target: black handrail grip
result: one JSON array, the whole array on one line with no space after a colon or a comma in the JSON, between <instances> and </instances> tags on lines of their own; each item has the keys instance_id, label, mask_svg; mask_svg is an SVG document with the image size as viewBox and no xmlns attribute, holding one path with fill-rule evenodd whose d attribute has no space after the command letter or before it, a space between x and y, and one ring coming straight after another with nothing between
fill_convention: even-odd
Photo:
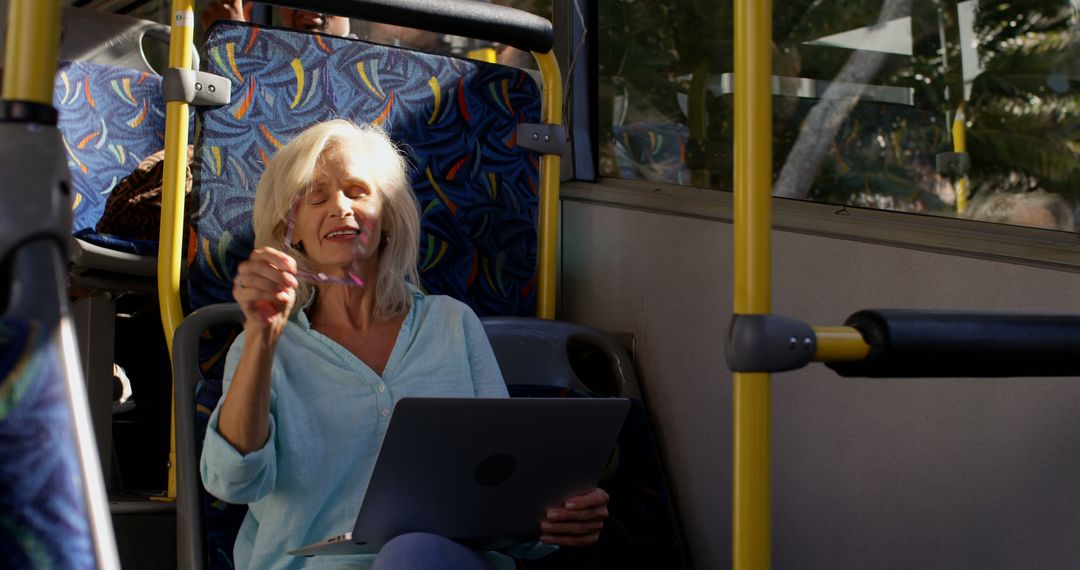
<instances>
[{"instance_id":1,"label":"black handrail grip","mask_svg":"<svg viewBox=\"0 0 1080 570\"><path fill-rule=\"evenodd\" d=\"M332 14L382 23L402 26L496 42L533 52L545 53L551 50L554 40L551 22L543 17L515 8L471 0L271 0L267 3L281 6Z\"/></svg>"},{"instance_id":2,"label":"black handrail grip","mask_svg":"<svg viewBox=\"0 0 1080 570\"><path fill-rule=\"evenodd\" d=\"M864 361L827 363L829 367L843 376L888 378L939 377L1011 377L1022 376L1041 377L1080 376L1080 315L1027 314L908 310L862 310L849 317L845 324L859 330L872 348Z\"/></svg>"}]
</instances>

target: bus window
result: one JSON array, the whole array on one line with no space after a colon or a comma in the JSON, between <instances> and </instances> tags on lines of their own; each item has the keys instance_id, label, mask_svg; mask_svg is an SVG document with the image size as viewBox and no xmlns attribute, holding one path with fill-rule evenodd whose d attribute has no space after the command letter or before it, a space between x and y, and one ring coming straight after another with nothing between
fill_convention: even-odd
<instances>
[{"instance_id":1,"label":"bus window","mask_svg":"<svg viewBox=\"0 0 1080 570\"><path fill-rule=\"evenodd\" d=\"M933 214L1075 231L1080 194L1080 83L1076 79L1074 58L1080 37L1080 12L1071 0L1042 0L1020 4L997 1L864 0L860 2L775 0L773 12L773 82L774 194L782 197L880 209ZM729 190L732 183L733 95L738 86L732 70L732 3L669 0L650 3L601 3L599 17L599 168L602 175ZM1017 215L986 217L978 205L999 193L1015 195L1000 201L1016 205Z\"/></svg>"}]
</instances>

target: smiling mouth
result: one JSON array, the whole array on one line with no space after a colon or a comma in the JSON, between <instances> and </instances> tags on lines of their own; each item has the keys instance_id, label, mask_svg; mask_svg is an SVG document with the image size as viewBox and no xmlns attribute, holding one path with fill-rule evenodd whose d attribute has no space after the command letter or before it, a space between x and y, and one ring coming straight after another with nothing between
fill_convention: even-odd
<instances>
[{"instance_id":1,"label":"smiling mouth","mask_svg":"<svg viewBox=\"0 0 1080 570\"><path fill-rule=\"evenodd\" d=\"M349 238L355 237L361 234L360 229L338 229L328 233L323 237L326 239L331 239L344 237Z\"/></svg>"}]
</instances>

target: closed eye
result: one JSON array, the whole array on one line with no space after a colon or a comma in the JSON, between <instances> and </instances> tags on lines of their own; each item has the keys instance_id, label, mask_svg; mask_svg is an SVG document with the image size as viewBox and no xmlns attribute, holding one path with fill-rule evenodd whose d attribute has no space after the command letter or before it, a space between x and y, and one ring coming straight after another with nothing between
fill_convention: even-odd
<instances>
[{"instance_id":1,"label":"closed eye","mask_svg":"<svg viewBox=\"0 0 1080 570\"><path fill-rule=\"evenodd\" d=\"M310 192L307 197L307 203L311 205L319 205L325 203L327 200L327 195L325 191L321 189L317 189Z\"/></svg>"},{"instance_id":2,"label":"closed eye","mask_svg":"<svg viewBox=\"0 0 1080 570\"><path fill-rule=\"evenodd\" d=\"M345 191L346 196L351 199L354 199L366 196L370 194L369 190L366 186L357 184L355 185L351 185L346 188Z\"/></svg>"}]
</instances>

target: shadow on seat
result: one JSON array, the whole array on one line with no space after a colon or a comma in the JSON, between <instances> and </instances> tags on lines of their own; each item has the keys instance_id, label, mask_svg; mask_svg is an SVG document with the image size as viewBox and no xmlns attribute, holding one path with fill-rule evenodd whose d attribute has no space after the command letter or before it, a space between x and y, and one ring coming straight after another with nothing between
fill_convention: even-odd
<instances>
[{"instance_id":1,"label":"shadow on seat","mask_svg":"<svg viewBox=\"0 0 1080 570\"><path fill-rule=\"evenodd\" d=\"M611 336L594 328L568 322L521 317L482 317L482 322L508 385L555 387L593 395L616 396L641 399L632 363L624 348Z\"/></svg>"},{"instance_id":2,"label":"shadow on seat","mask_svg":"<svg viewBox=\"0 0 1080 570\"><path fill-rule=\"evenodd\" d=\"M598 543L588 548L562 549L539 560L518 560L518 567L528 569L560 569L655 568L676 569L689 567L657 445L641 396L632 362L624 347L614 337L592 327L560 321L513 317L486 317L481 319L512 397L626 397L631 399L631 407L612 456L599 484L610 496L610 516Z\"/></svg>"}]
</instances>

